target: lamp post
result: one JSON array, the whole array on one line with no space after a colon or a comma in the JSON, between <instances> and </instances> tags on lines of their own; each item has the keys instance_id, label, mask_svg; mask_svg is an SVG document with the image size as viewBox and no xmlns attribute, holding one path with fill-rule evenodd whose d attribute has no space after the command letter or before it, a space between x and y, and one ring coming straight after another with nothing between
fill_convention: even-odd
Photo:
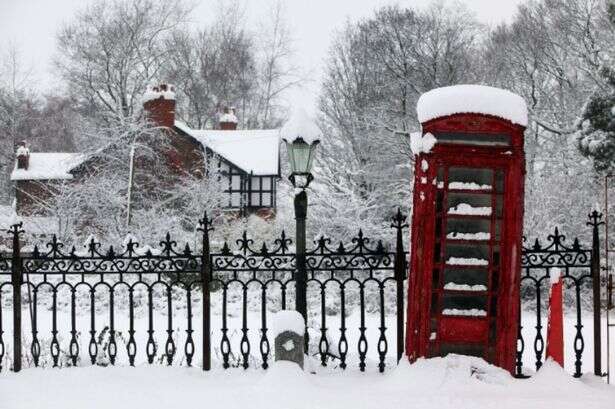
<instances>
[{"instance_id":1,"label":"lamp post","mask_svg":"<svg viewBox=\"0 0 615 409\"><path fill-rule=\"evenodd\" d=\"M307 305L306 294L307 290L306 251L306 223L308 202L306 189L313 179L311 171L315 148L319 144L319 140L315 140L310 143L306 142L302 137L299 136L290 141L285 139L290 165L291 172L289 179L295 189L301 189L295 195L294 200L294 204L296 223L296 262L297 266L296 287L296 309L303 317L307 326Z\"/></svg>"}]
</instances>

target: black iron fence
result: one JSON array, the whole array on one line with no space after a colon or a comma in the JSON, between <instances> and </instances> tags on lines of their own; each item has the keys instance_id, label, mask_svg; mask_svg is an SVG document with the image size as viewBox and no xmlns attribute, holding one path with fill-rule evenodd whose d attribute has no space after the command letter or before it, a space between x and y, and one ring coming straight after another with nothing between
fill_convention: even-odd
<instances>
[{"instance_id":1,"label":"black iron fence","mask_svg":"<svg viewBox=\"0 0 615 409\"><path fill-rule=\"evenodd\" d=\"M205 216L200 222L200 244L195 248L178 245L168 234L155 248L145 247L130 239L119 248L104 248L92 238L83 249L67 248L54 237L49 243L25 253L20 247L21 225L15 225L8 231L12 241L12 250L0 258L0 369L20 370L23 361L32 366L73 366L85 361L99 365L150 363L200 365L207 371L215 360L225 368L234 366L267 368L271 358L271 340L268 334L268 320L273 311L295 307L298 260L291 241L284 233L271 244L256 244L245 232L234 244L225 243L218 249L210 249L211 222ZM354 364L363 372L370 364L382 371L401 357L404 349L404 294L407 265L402 237L407 226L406 219L399 211L391 224L395 243L372 242L360 232L346 244L322 237L305 253L305 297L308 307L308 349L323 366L347 367ZM570 245L556 229L544 246L538 241L522 250L522 315L531 314L535 320L534 329L519 327L516 375L523 378L523 362L529 351L526 344L532 342L535 366L538 370L544 361L545 313L549 278L555 268L561 269L574 305L575 333L573 343L575 377L581 375L586 341L582 330L584 317L583 302L593 294L594 311L599 311L599 230L601 215L593 211L589 223L593 234L592 247L585 247L576 239ZM594 315L594 371L600 374L600 313Z\"/></svg>"},{"instance_id":2,"label":"black iron fence","mask_svg":"<svg viewBox=\"0 0 615 409\"><path fill-rule=\"evenodd\" d=\"M211 251L209 234L212 228L206 215L200 222L201 243L198 250L187 245L180 247L169 235L155 248L144 247L130 239L120 248L104 248L92 238L83 249L67 248L54 237L42 248L37 246L30 252L22 252L20 246L21 224L13 225L9 231L13 243L10 257L0 258L0 365L8 363L16 371L21 370L22 359L33 365L74 366L86 358L92 364L113 365L124 360L132 366L143 356L148 363L162 362L170 365L178 361L193 366L198 349L202 355L202 368L211 369L213 355L224 367L257 365L267 369L271 354L267 320L272 311L295 307L289 303L296 299L297 257L291 249L292 242L284 233L268 247L266 243L258 246L245 233L232 245L226 243L217 251ZM345 369L351 354L362 372L369 363L368 352L374 351L375 364L381 372L385 369L390 344L396 346L396 358L402 357L404 343L403 332L404 281L407 269L402 234L407 225L404 216L398 211L391 226L396 238L394 249L379 241L373 243L360 232L347 243L332 243L331 239L323 237L316 241L304 258L307 284L306 295L311 328L309 345L324 367L331 363ZM13 327L11 340L5 338L6 312L11 309ZM377 329L367 324L367 317L377 317ZM368 332L371 328L378 332L372 346ZM350 335L350 312L357 318ZM332 329L332 319L340 327ZM7 346L10 342L13 351L10 355ZM194 318L200 314L200 322Z\"/></svg>"},{"instance_id":3,"label":"black iron fence","mask_svg":"<svg viewBox=\"0 0 615 409\"><path fill-rule=\"evenodd\" d=\"M542 244L537 238L533 244L524 246L522 256L521 289L521 314L520 323L524 323L523 314L534 314L535 322L533 334L531 338L536 370L540 369L545 359L545 337L547 304L551 277L555 274L561 277L569 295L567 304L574 309L574 337L564 341L571 345L574 353L574 377L580 377L582 373L582 360L586 342L583 333L583 318L589 314L584 314L584 301L593 300L593 327L594 373L602 377L601 362L600 281L599 226L603 224L600 213L593 211L588 217L587 225L592 228L592 246L588 247L581 245L578 239L567 241L565 236L556 227L553 234L547 236L547 244ZM516 376L525 377L523 370L523 357L527 347L527 341L523 334L523 325L519 324L516 360Z\"/></svg>"}]
</instances>

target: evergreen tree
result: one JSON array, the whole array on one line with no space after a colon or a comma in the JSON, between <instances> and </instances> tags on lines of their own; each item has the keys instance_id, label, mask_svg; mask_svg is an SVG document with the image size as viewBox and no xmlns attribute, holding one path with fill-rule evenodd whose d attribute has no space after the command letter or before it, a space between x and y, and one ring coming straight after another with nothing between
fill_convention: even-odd
<instances>
[{"instance_id":1,"label":"evergreen tree","mask_svg":"<svg viewBox=\"0 0 615 409\"><path fill-rule=\"evenodd\" d=\"M596 171L607 171L615 169L615 57L613 53L606 58L606 62L600 70L600 76L605 85L598 90L588 101L584 109L579 126L578 146L582 154L593 159ZM615 26L615 1L611 0L608 4L608 12L611 23Z\"/></svg>"}]
</instances>

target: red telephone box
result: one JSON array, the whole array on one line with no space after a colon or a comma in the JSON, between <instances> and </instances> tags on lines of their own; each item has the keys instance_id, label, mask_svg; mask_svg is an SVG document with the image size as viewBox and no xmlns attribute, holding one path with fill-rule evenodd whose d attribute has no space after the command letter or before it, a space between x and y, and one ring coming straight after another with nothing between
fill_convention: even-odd
<instances>
[{"instance_id":1,"label":"red telephone box","mask_svg":"<svg viewBox=\"0 0 615 409\"><path fill-rule=\"evenodd\" d=\"M418 111L423 135L433 134L437 142L429 152L421 152L416 156L413 207L407 342L407 352L410 358L442 356L451 353L477 356L512 372L514 368L519 310L520 265L524 193L524 168L523 135L527 119L524 102L520 97L507 91L482 86L455 86L425 93L427 101L419 101ZM487 101L480 101L487 93ZM446 115L447 109L455 113Z\"/></svg>"}]
</instances>

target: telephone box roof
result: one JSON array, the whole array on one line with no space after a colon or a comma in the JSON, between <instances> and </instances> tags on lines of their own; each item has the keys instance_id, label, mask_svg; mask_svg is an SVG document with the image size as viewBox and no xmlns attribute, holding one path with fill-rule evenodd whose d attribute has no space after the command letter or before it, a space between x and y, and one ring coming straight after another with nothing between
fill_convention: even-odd
<instances>
[{"instance_id":1,"label":"telephone box roof","mask_svg":"<svg viewBox=\"0 0 615 409\"><path fill-rule=\"evenodd\" d=\"M419 122L423 123L441 117L462 113L472 113L489 115L502 118L516 124L526 127L528 120L527 107L524 99L520 96L507 90L481 85L456 85L433 89L421 95L417 103L417 114Z\"/></svg>"}]
</instances>

